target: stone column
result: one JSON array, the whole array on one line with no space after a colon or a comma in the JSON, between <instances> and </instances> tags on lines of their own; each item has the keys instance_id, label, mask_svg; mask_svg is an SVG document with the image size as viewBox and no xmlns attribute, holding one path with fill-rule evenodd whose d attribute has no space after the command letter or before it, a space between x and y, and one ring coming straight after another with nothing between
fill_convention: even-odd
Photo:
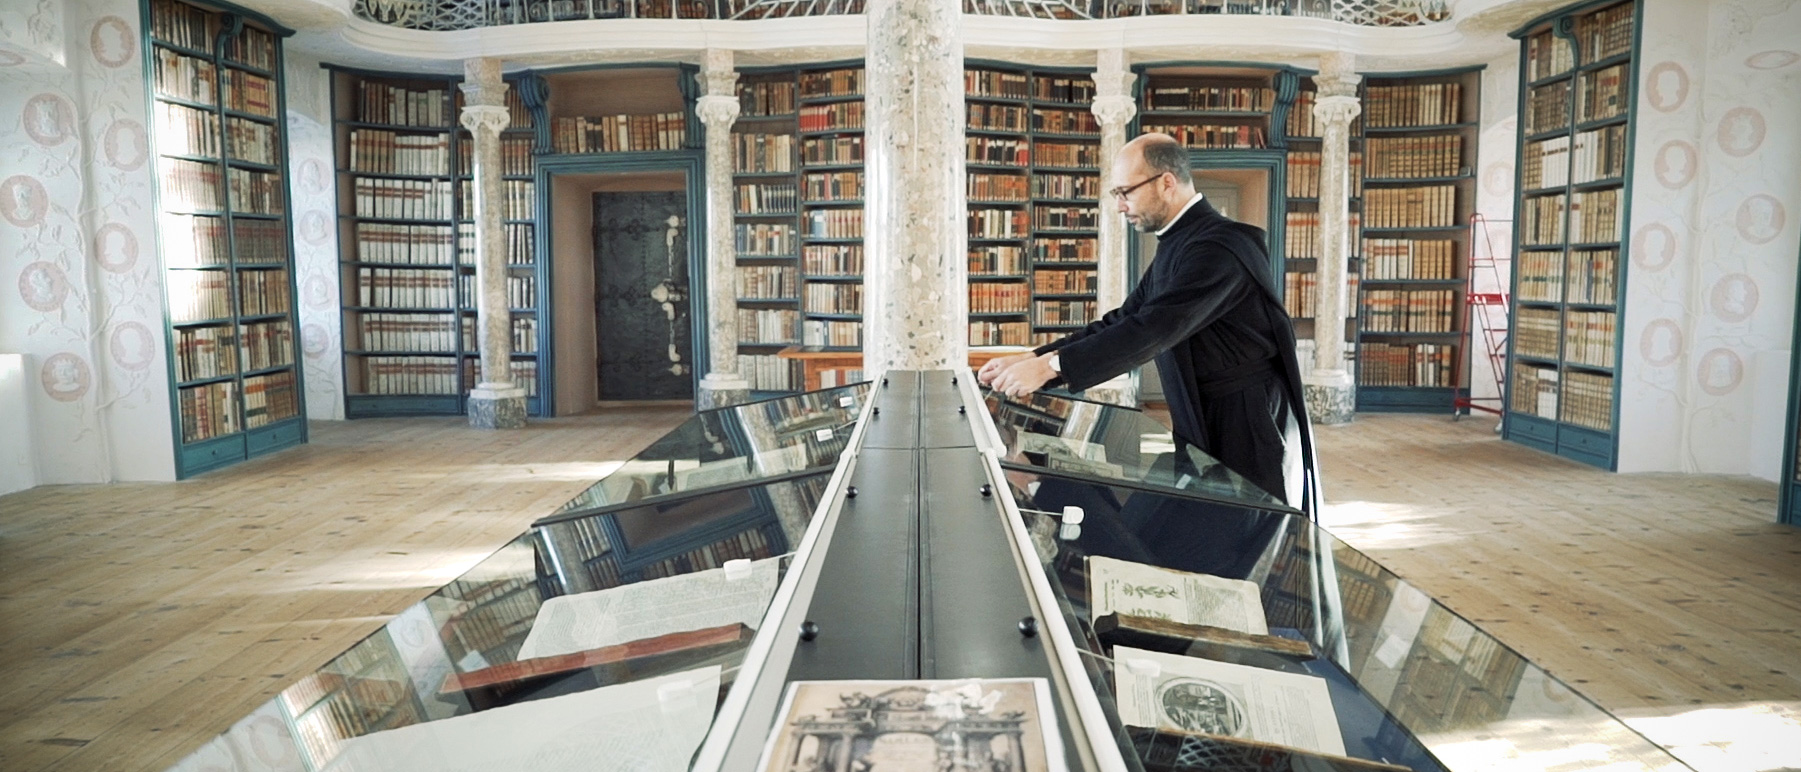
<instances>
[{"instance_id":1,"label":"stone column","mask_svg":"<svg viewBox=\"0 0 1801 772\"><path fill-rule=\"evenodd\" d=\"M871 378L888 369L966 369L968 365L967 306L967 221L961 6L959 0L871 0L867 6L866 114L864 236L865 261L863 323L865 376Z\"/></svg>"},{"instance_id":2,"label":"stone column","mask_svg":"<svg viewBox=\"0 0 1801 772\"><path fill-rule=\"evenodd\" d=\"M1127 140L1126 129L1136 113L1136 104L1131 95L1136 75L1129 70L1124 49L1115 48L1098 50L1095 74L1096 94L1091 109L1101 129L1100 155L1102 172L1098 186L1103 190L1108 186L1107 170ZM1120 306L1135 282L1127 258L1129 241L1134 231L1122 217L1115 202L1103 192L1099 199L1098 260L1098 310L1103 313ZM1129 406L1136 406L1136 390L1128 373L1092 387L1083 394L1094 400Z\"/></svg>"},{"instance_id":3,"label":"stone column","mask_svg":"<svg viewBox=\"0 0 1801 772\"><path fill-rule=\"evenodd\" d=\"M500 134L510 122L499 60L493 57L465 60L464 103L459 122L473 137L473 153L477 328L481 378L467 400L467 414L471 427L496 429L524 427L526 420L526 390L513 383L510 369L511 331L507 286L506 237L504 230Z\"/></svg>"},{"instance_id":4,"label":"stone column","mask_svg":"<svg viewBox=\"0 0 1801 772\"><path fill-rule=\"evenodd\" d=\"M698 100L697 111L705 127L705 166L707 249L707 293L709 372L701 379L696 408L705 409L745 402L749 394L749 383L738 373L733 179L734 166L731 128L741 109L735 90L737 75L733 67L733 52L725 49L706 49L700 74L705 90Z\"/></svg>"},{"instance_id":5,"label":"stone column","mask_svg":"<svg viewBox=\"0 0 1801 772\"><path fill-rule=\"evenodd\" d=\"M1356 89L1361 77L1354 72L1354 58L1348 54L1337 52L1321 56L1314 113L1322 132L1321 182L1318 202L1321 240L1316 270L1315 348L1313 369L1303 380L1308 412L1315 424L1339 424L1351 422L1355 409L1355 385L1346 365L1344 340L1348 307L1355 299L1346 297L1350 239L1354 236L1349 230L1349 125L1362 112Z\"/></svg>"}]
</instances>

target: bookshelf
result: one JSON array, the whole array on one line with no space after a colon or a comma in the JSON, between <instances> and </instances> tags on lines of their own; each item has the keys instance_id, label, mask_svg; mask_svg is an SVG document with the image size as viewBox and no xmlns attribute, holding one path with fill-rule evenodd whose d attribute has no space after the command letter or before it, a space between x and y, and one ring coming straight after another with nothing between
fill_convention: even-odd
<instances>
[{"instance_id":1,"label":"bookshelf","mask_svg":"<svg viewBox=\"0 0 1801 772\"><path fill-rule=\"evenodd\" d=\"M230 5L153 0L145 5L147 87L152 113L159 251L167 301L165 325L169 355L177 475L184 478L304 442L307 436L298 359L290 220L287 202L281 40L293 31Z\"/></svg>"},{"instance_id":2,"label":"bookshelf","mask_svg":"<svg viewBox=\"0 0 1801 772\"><path fill-rule=\"evenodd\" d=\"M1322 177L1323 129L1313 114L1318 90L1310 77L1302 75L1295 77L1295 97L1283 123L1285 180L1282 219L1282 249L1284 305L1294 325L1297 339L1312 340L1318 300L1316 275L1320 248L1319 192ZM1348 129L1350 150L1348 227L1351 233L1359 232L1362 195L1362 116L1357 117ZM1361 239L1350 238L1347 266L1347 297L1354 298L1361 269ZM1347 342L1354 342L1358 324L1356 303L1349 303L1346 324Z\"/></svg>"},{"instance_id":3,"label":"bookshelf","mask_svg":"<svg viewBox=\"0 0 1801 772\"><path fill-rule=\"evenodd\" d=\"M458 125L463 99L458 78L442 76L391 76L337 68L332 69L334 144L337 162L347 417L462 414L467 395L480 379L476 323L475 246L472 137ZM543 415L541 355L549 330L539 319L545 272L538 257L537 193L533 167L541 142L541 109L527 106L527 95L540 93L528 80L512 79L507 94L510 122L501 139L503 209L514 381L527 390L528 414ZM619 137L643 126L617 125Z\"/></svg>"},{"instance_id":4,"label":"bookshelf","mask_svg":"<svg viewBox=\"0 0 1801 772\"><path fill-rule=\"evenodd\" d=\"M1016 294L1027 292L1030 302L1030 338L1026 341L1004 337L995 343L1043 345L1099 318L1098 298L1099 208L1106 159L1100 157L1100 126L1090 110L1096 91L1090 72L1042 69L1024 73L1029 87L1030 237L1025 258L1031 270L1029 290L1007 290ZM977 272L971 262L972 287Z\"/></svg>"},{"instance_id":5,"label":"bookshelf","mask_svg":"<svg viewBox=\"0 0 1801 772\"><path fill-rule=\"evenodd\" d=\"M1058 70L1031 70L989 63L974 63L965 70L969 301L968 340L972 347L1037 345L1055 339L1096 318L1098 272L1099 126L1089 108L1095 90L1090 74Z\"/></svg>"},{"instance_id":6,"label":"bookshelf","mask_svg":"<svg viewBox=\"0 0 1801 772\"><path fill-rule=\"evenodd\" d=\"M1362 86L1360 169L1361 208L1356 216L1357 289L1355 365L1358 411L1449 413L1466 386L1469 357L1461 335L1468 321L1465 294L1468 281L1469 218L1475 209L1480 97L1479 68L1425 73L1368 75Z\"/></svg>"},{"instance_id":7,"label":"bookshelf","mask_svg":"<svg viewBox=\"0 0 1801 772\"><path fill-rule=\"evenodd\" d=\"M864 71L861 63L798 70L796 74L796 135L802 148L798 176L791 185L795 193L799 230L800 343L839 351L862 348L864 129Z\"/></svg>"},{"instance_id":8,"label":"bookshelf","mask_svg":"<svg viewBox=\"0 0 1801 772\"><path fill-rule=\"evenodd\" d=\"M1633 108L1629 85L1636 81L1637 6L1631 1L1581 4L1537 19L1511 34L1521 41L1520 122L1515 234L1514 309L1509 343L1504 438L1609 470L1616 467L1620 333L1617 321L1622 310L1625 268L1621 246L1628 224Z\"/></svg>"},{"instance_id":9,"label":"bookshelf","mask_svg":"<svg viewBox=\"0 0 1801 772\"><path fill-rule=\"evenodd\" d=\"M737 86L741 110L733 129L734 167L734 239L736 258L739 371L755 392L799 391L803 388L800 362L776 356L781 348L800 343L801 315L799 190L795 179L804 157L812 165L846 167L862 164L861 136L802 138L799 134L798 80L793 69L742 73Z\"/></svg>"}]
</instances>

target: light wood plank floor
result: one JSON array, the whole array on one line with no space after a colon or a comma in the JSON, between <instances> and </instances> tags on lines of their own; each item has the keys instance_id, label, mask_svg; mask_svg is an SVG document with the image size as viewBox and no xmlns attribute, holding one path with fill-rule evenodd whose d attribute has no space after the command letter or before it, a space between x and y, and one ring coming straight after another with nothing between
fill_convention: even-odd
<instances>
[{"instance_id":1,"label":"light wood plank floor","mask_svg":"<svg viewBox=\"0 0 1801 772\"><path fill-rule=\"evenodd\" d=\"M609 470L687 418L692 408L659 407L535 422L523 432L486 432L469 429L461 419L390 419L314 424L309 445L181 483L41 487L0 498L0 692L0 770L162 770L437 587L443 585Z\"/></svg>"},{"instance_id":2,"label":"light wood plank floor","mask_svg":"<svg viewBox=\"0 0 1801 772\"><path fill-rule=\"evenodd\" d=\"M475 561L686 416L680 408L652 408L541 422L521 432L476 433L450 418L315 424L312 445L191 481L174 484L45 487L0 498L0 754L0 770L161 770ZM1777 750L1753 759L1751 742L1732 745L1726 735L1801 727L1801 530L1771 524L1776 486L1746 478L1608 474L1497 441L1489 419L1361 415L1355 424L1320 430L1331 530L1669 745L1702 770L1801 767Z\"/></svg>"},{"instance_id":3,"label":"light wood plank floor","mask_svg":"<svg viewBox=\"0 0 1801 772\"><path fill-rule=\"evenodd\" d=\"M1801 529L1775 523L1777 485L1742 476L1609 473L1499 440L1492 416L1453 421L1444 416L1365 415L1349 425L1318 429L1327 506L1321 520L1336 535L1509 644L1699 770L1761 770L1801 768L1801 537Z\"/></svg>"}]
</instances>

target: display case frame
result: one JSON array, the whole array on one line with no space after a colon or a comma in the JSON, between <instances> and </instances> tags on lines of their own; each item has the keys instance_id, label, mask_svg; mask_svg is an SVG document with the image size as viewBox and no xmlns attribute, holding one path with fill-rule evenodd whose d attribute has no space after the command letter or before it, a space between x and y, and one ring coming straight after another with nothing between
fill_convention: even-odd
<instances>
[{"instance_id":1,"label":"display case frame","mask_svg":"<svg viewBox=\"0 0 1801 772\"><path fill-rule=\"evenodd\" d=\"M1778 522L1801 527L1801 275L1798 275L1794 329L1791 338L1787 409L1784 435L1783 464L1778 473L1779 487Z\"/></svg>"},{"instance_id":2,"label":"display case frame","mask_svg":"<svg viewBox=\"0 0 1801 772\"><path fill-rule=\"evenodd\" d=\"M351 733L323 745L361 761L384 747L401 769L432 763L427 752L449 753L509 710L565 723L614 715L596 699L628 699L645 721L707 722L680 747L664 747L697 772L758 769L772 735L788 726L779 711L795 683L825 680L930 680L941 688L985 687L993 679L1037 678L1045 693L1047 769L1117 772L1195 772L1250 752L1266 768L1438 772L1475 768L1493 759L1445 754L1474 738L1522 763L1604 755L1662 772L1688 768L1464 618L1446 608L1198 452L1176 444L1163 426L1134 410L1046 394L1023 404L980 392L967 371L889 371L844 405L841 390L827 390L797 427L843 438L830 471L810 471L804 527L784 522L794 553L776 558L774 578L750 621L694 630L651 619L670 605L616 606L605 593L659 591L650 580L581 588L555 567L571 556L542 534L584 515L548 519L467 574L468 586L403 613L391 626L425 621L447 636L480 619L490 644L547 628L605 632L627 622L674 631L585 650L497 662L397 650L393 656L419 685L398 692L370 683L368 716L387 717L413 692L425 727L406 727L407 736ZM1166 571L1165 557L1190 555L1181 534L1234 545L1198 559L1222 559L1219 582L1246 574L1268 621L1268 631L1223 636L1192 624L1172 631L1093 607L1101 580L1092 563L1120 533L1148 548L1137 569ZM1318 733L1342 745L1258 734L1204 735L1126 717L1119 679L1182 675L1203 664L1311 684L1316 703L1287 701L1286 719L1305 703ZM739 489L782 485L766 478L630 500L694 504ZM573 733L535 732L536 742L600 752L610 741L599 723ZM1077 489L1121 496L1093 498L1087 516L1047 507L1048 499ZM592 609L584 624L544 619L554 596ZM687 582L735 582L730 561L706 577L713 563L683 567ZM738 513L723 509L689 522L713 528ZM653 448L635 459L654 472L667 454ZM714 446L689 438L675 442L672 452ZM664 599L705 608L709 594ZM540 752L513 741L506 760ZM699 701L685 695L696 683L715 687ZM541 598L508 606L503 592ZM482 750L507 746L511 738L496 735Z\"/></svg>"}]
</instances>

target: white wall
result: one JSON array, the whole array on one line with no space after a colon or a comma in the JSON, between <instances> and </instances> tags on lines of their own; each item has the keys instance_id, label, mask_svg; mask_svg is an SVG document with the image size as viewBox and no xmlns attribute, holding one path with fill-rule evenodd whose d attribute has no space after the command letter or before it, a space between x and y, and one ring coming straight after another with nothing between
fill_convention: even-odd
<instances>
[{"instance_id":1,"label":"white wall","mask_svg":"<svg viewBox=\"0 0 1801 772\"><path fill-rule=\"evenodd\" d=\"M1712 2L1649 2L1644 8L1622 365L1619 470L1757 474L1774 480L1781 455L1780 433L1760 430L1786 421L1784 400L1768 398L1773 384L1785 384L1794 312L1801 192L1801 31L1801 6L1789 0L1716 0Z\"/></svg>"},{"instance_id":2,"label":"white wall","mask_svg":"<svg viewBox=\"0 0 1801 772\"><path fill-rule=\"evenodd\" d=\"M1492 266L1472 269L1473 286L1477 292L1502 293L1509 291L1511 276L1512 225L1514 197L1518 100L1518 55L1516 50L1488 63L1481 76L1480 129L1477 151L1476 210L1487 222L1473 231L1471 249ZM1488 356L1480 315L1471 313L1470 376L1467 382L1477 405L1500 408L1497 371ZM1504 339L1507 322L1506 307L1490 311L1488 324L1500 326L1499 338ZM1485 260L1499 256L1498 262Z\"/></svg>"},{"instance_id":3,"label":"white wall","mask_svg":"<svg viewBox=\"0 0 1801 772\"><path fill-rule=\"evenodd\" d=\"M62 4L62 62L20 54L0 57L0 115L20 116L0 123L0 267L0 275L20 299L0 303L0 352L28 354L36 372L27 373L30 433L5 437L9 455L29 446L40 483L173 479L174 471L161 281L154 244L149 143L137 4L128 0L90 0Z\"/></svg>"},{"instance_id":4,"label":"white wall","mask_svg":"<svg viewBox=\"0 0 1801 772\"><path fill-rule=\"evenodd\" d=\"M29 406L30 392L27 379L29 364L25 356L17 354L0 354L0 437L17 438L14 442L0 444L0 495L34 487L37 483L36 460L32 450Z\"/></svg>"},{"instance_id":5,"label":"white wall","mask_svg":"<svg viewBox=\"0 0 1801 772\"><path fill-rule=\"evenodd\" d=\"M295 271L299 300L297 311L301 344L307 418L317 420L340 420L344 418L340 289L336 189L329 72L321 68L319 60L290 51L284 51L290 176L289 180Z\"/></svg>"}]
</instances>

